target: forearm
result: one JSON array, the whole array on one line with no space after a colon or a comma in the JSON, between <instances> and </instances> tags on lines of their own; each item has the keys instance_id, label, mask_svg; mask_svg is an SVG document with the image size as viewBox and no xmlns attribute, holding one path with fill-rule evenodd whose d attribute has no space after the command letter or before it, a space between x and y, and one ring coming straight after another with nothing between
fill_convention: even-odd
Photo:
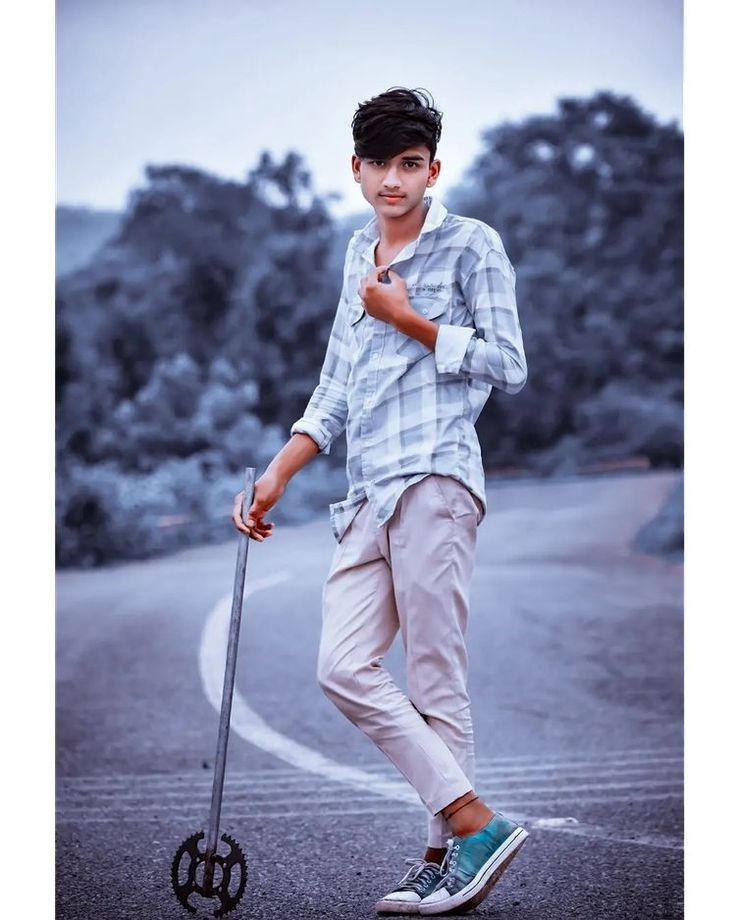
<instances>
[{"instance_id":1,"label":"forearm","mask_svg":"<svg viewBox=\"0 0 736 920\"><path fill-rule=\"evenodd\" d=\"M526 363L520 331L502 344L479 339L473 327L449 326L440 326L420 316L410 309L402 314L394 324L397 330L416 339L435 352L438 374L463 374L494 386L512 394L518 392L523 388L527 375Z\"/></svg>"},{"instance_id":2,"label":"forearm","mask_svg":"<svg viewBox=\"0 0 736 920\"><path fill-rule=\"evenodd\" d=\"M320 452L317 444L309 435L298 432L294 434L279 452L275 456L269 465L266 472L273 474L285 485L302 468L315 456Z\"/></svg>"},{"instance_id":3,"label":"forearm","mask_svg":"<svg viewBox=\"0 0 736 920\"><path fill-rule=\"evenodd\" d=\"M438 326L430 320L423 318L409 306L399 317L394 323L395 328L402 333L416 339L429 348L434 350L438 332Z\"/></svg>"}]
</instances>

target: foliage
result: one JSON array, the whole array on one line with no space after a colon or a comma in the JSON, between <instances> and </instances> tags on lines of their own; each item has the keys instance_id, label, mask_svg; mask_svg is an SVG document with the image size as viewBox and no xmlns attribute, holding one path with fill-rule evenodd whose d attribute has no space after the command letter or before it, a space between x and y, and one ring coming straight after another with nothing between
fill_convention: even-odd
<instances>
[{"instance_id":1,"label":"foliage","mask_svg":"<svg viewBox=\"0 0 736 920\"><path fill-rule=\"evenodd\" d=\"M314 385L314 368L320 366L341 279L324 270L332 242L332 225L323 203L309 191L309 178L297 154L290 153L278 164L266 152L245 182L225 181L196 169L177 166L148 166L145 185L132 193L118 232L86 267L59 279L57 303L57 530L60 562L70 563L97 558L90 548L96 541L101 558L129 555L133 547L151 543L140 536L151 528L150 516L176 513L183 507L194 514L193 497L210 476L221 480L248 465L265 465L283 443L283 430L302 413ZM130 509L131 535L110 538L110 518L127 518Z\"/></svg>"},{"instance_id":2,"label":"foliage","mask_svg":"<svg viewBox=\"0 0 736 920\"><path fill-rule=\"evenodd\" d=\"M316 383L339 292L345 234L311 190L308 172L295 152L278 163L266 152L244 181L225 180L189 166L148 166L145 185L133 191L115 236L84 266L57 281L57 558L61 564L93 564L232 535L230 505L246 464L263 468L286 440L289 426L302 412ZM496 126L484 134L484 148L458 188L444 197L451 211L484 220L499 231L517 272L517 295L529 368L527 386L514 397L495 391L477 425L487 467L523 466L548 473L577 471L587 463L643 456L653 465L678 466L682 463L683 211L682 134L675 125L660 125L628 98L600 92L589 99L561 99L556 112ZM317 503L344 497L344 443L337 442L331 454L301 473L278 506L273 519L302 520Z\"/></svg>"},{"instance_id":3,"label":"foliage","mask_svg":"<svg viewBox=\"0 0 736 920\"><path fill-rule=\"evenodd\" d=\"M453 211L484 220L499 231L517 272L517 296L529 367L528 383L518 395L495 394L477 425L481 442L489 447L488 459L501 464L538 461L547 466L563 438L576 467L591 459L628 457L633 449L649 457L653 464L680 465L682 460L681 428L683 339L683 135L675 125L660 125L627 97L601 92L588 99L560 99L557 113L499 125L484 133L485 148L449 201Z\"/></svg>"}]
</instances>

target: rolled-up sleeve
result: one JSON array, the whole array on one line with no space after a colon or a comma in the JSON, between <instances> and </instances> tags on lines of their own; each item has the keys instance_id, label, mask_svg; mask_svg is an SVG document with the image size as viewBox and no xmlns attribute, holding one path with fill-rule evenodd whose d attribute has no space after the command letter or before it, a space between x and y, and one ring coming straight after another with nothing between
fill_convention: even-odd
<instances>
[{"instance_id":1,"label":"rolled-up sleeve","mask_svg":"<svg viewBox=\"0 0 736 920\"><path fill-rule=\"evenodd\" d=\"M479 257L461 283L462 294L473 319L473 327L447 324L439 325L434 354L438 374L466 375L494 386L511 394L519 392L527 380L527 366L515 295L515 271L503 249L487 241Z\"/></svg>"},{"instance_id":2,"label":"rolled-up sleeve","mask_svg":"<svg viewBox=\"0 0 736 920\"><path fill-rule=\"evenodd\" d=\"M347 288L351 249L348 244L343 272L343 286L330 334L318 384L312 394L302 416L291 425L290 434L305 433L313 439L322 453L330 453L332 443L344 430L347 420L347 385L350 369L351 352L346 318Z\"/></svg>"}]
</instances>

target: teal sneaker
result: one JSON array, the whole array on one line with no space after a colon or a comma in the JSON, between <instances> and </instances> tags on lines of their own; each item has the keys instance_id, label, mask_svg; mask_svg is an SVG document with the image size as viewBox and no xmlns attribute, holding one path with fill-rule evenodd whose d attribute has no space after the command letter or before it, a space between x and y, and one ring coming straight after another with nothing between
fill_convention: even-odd
<instances>
[{"instance_id":1,"label":"teal sneaker","mask_svg":"<svg viewBox=\"0 0 736 920\"><path fill-rule=\"evenodd\" d=\"M378 913L418 914L420 900L434 891L436 887L443 879L439 864L432 862L428 862L423 859L406 858L405 862L412 866L395 889L376 902L375 908Z\"/></svg>"},{"instance_id":2,"label":"teal sneaker","mask_svg":"<svg viewBox=\"0 0 736 920\"><path fill-rule=\"evenodd\" d=\"M419 905L419 914L424 915L440 914L456 910L460 912L472 909L484 899L501 876L528 837L527 830L497 812L487 825L478 832L468 836L450 838L448 851L441 867L443 874L441 882L432 893L422 899Z\"/></svg>"}]
</instances>

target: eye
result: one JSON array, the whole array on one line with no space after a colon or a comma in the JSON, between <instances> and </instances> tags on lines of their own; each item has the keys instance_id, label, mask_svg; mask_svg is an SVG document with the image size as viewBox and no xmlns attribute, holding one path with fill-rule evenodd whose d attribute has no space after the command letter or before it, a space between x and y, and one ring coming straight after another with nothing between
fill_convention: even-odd
<instances>
[{"instance_id":1,"label":"eye","mask_svg":"<svg viewBox=\"0 0 736 920\"><path fill-rule=\"evenodd\" d=\"M414 168L418 167L418 163L417 163L413 161L407 161L403 164L406 166L409 166Z\"/></svg>"},{"instance_id":2,"label":"eye","mask_svg":"<svg viewBox=\"0 0 736 920\"><path fill-rule=\"evenodd\" d=\"M383 164L384 160L368 160L369 164L374 165L378 165L376 166Z\"/></svg>"}]
</instances>

